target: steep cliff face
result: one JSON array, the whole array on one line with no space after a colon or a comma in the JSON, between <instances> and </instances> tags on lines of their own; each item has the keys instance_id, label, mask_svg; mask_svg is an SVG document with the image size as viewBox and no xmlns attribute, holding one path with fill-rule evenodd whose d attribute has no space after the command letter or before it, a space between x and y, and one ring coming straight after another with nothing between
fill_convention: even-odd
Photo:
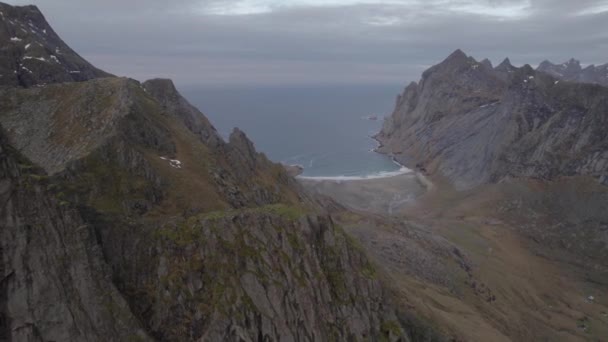
<instances>
[{"instance_id":1,"label":"steep cliff face","mask_svg":"<svg viewBox=\"0 0 608 342\"><path fill-rule=\"evenodd\" d=\"M506 178L525 177L552 179L558 176L586 175L598 179L600 183L608 184L608 141L605 128L608 122L608 89L596 85L562 82L544 73L535 71L530 67L514 68L507 59L494 70L459 51L457 51L443 62L425 72L420 83L411 84L398 99L394 112L376 138L383 144L379 151L394 154L397 159L407 165L420 167L429 172L445 176L460 189L470 188L487 182L498 182Z\"/></svg>"},{"instance_id":2,"label":"steep cliff face","mask_svg":"<svg viewBox=\"0 0 608 342\"><path fill-rule=\"evenodd\" d=\"M202 142L206 145L213 158L217 161L211 173L220 190L232 206L243 207L251 204L262 205L280 201L279 193L286 194L281 188L297 189L298 185L287 174L282 168L268 160L265 155L257 152L245 133L236 127L230 136L228 143L224 142L212 125L204 115L179 94L171 80L161 79L155 79L144 82L142 86L149 94L161 104L164 115L175 119L180 122ZM293 193L287 196L293 198L298 197ZM263 180L266 185L262 186L259 180ZM244 193L246 189L248 194Z\"/></svg>"},{"instance_id":3,"label":"steep cliff face","mask_svg":"<svg viewBox=\"0 0 608 342\"><path fill-rule=\"evenodd\" d=\"M415 331L414 326L397 313L385 294L374 267L356 245L326 217L285 205L272 205L255 208L208 213L174 221L157 228L138 227L139 233L128 233L116 239L116 233L121 230L114 226L105 234L113 240L104 246L119 277L120 287L124 293L130 293L132 306L154 337L160 340L226 340L243 341L266 340L272 341L355 340L408 340Z\"/></svg>"},{"instance_id":4,"label":"steep cliff face","mask_svg":"<svg viewBox=\"0 0 608 342\"><path fill-rule=\"evenodd\" d=\"M598 66L592 65L582 68L579 61L571 58L569 61L561 64L554 64L549 61L545 60L538 66L537 70L551 75L558 79L569 81L585 83L597 84L605 86L608 86L608 64L600 65Z\"/></svg>"},{"instance_id":5,"label":"steep cliff face","mask_svg":"<svg viewBox=\"0 0 608 342\"><path fill-rule=\"evenodd\" d=\"M66 341L149 340L139 321L131 313L127 303L112 282L110 270L104 260L92 226L86 223L77 212L65 202L56 199L53 186L44 173L20 155L9 145L2 133L0 140L0 215L2 222L0 226L0 340L17 341Z\"/></svg>"},{"instance_id":6,"label":"steep cliff face","mask_svg":"<svg viewBox=\"0 0 608 342\"><path fill-rule=\"evenodd\" d=\"M111 75L95 68L66 45L47 22L36 6L11 6L0 2L0 85L31 87L35 85L74 81L82 81Z\"/></svg>"}]
</instances>

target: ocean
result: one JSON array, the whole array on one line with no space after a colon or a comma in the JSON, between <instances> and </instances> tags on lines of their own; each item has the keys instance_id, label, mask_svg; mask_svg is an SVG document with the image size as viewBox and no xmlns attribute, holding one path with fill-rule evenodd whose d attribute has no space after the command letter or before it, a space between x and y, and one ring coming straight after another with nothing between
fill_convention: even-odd
<instances>
[{"instance_id":1,"label":"ocean","mask_svg":"<svg viewBox=\"0 0 608 342\"><path fill-rule=\"evenodd\" d=\"M271 160L288 164L297 164L304 167L303 177L350 179L384 177L407 171L386 156L372 152L378 144L370 137L381 129L383 118L392 112L397 94L401 91L401 85L383 86L307 86L277 87L217 87L199 86L181 87L180 92L207 116L225 139L234 127L240 127L254 143L257 150L266 154ZM376 114L378 121L368 119Z\"/></svg>"}]
</instances>

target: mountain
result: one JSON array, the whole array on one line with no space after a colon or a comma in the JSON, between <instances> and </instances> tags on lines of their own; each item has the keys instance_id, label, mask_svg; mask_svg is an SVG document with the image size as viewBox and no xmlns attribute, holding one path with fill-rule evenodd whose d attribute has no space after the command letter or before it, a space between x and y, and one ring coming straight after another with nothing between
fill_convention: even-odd
<instances>
[{"instance_id":1,"label":"mountain","mask_svg":"<svg viewBox=\"0 0 608 342\"><path fill-rule=\"evenodd\" d=\"M393 154L402 164L423 169L429 173L443 176L460 189L469 189L485 183L496 183L512 178L554 179L561 176L589 176L604 184L608 184L608 141L605 128L608 123L608 88L590 84L562 82L550 75L533 69L527 65L520 68L513 67L507 59L494 69L477 61L458 50L441 63L425 71L420 82L410 84L398 98L394 112L385 122L383 129L376 137L382 145L378 151Z\"/></svg>"},{"instance_id":2,"label":"mountain","mask_svg":"<svg viewBox=\"0 0 608 342\"><path fill-rule=\"evenodd\" d=\"M280 340L441 340L441 335L392 298L392 290L383 283L375 265L362 248L337 225L326 210L332 205L306 193L284 168L257 152L245 133L236 128L226 143L205 116L184 99L170 80L158 79L143 82L112 76L91 66L59 40L36 7L13 7L1 3L3 57L0 65L6 77L0 90L0 242L0 340L41 341L208 340L259 341Z\"/></svg>"},{"instance_id":3,"label":"mountain","mask_svg":"<svg viewBox=\"0 0 608 342\"><path fill-rule=\"evenodd\" d=\"M94 67L76 53L62 41L45 19L41 12L34 6L15 7L0 2L0 40L2 44L0 51L0 85L29 87L37 85L74 81L83 81L95 78L112 76Z\"/></svg>"},{"instance_id":4,"label":"mountain","mask_svg":"<svg viewBox=\"0 0 608 342\"><path fill-rule=\"evenodd\" d=\"M543 72L547 73L561 80L577 82L597 84L605 86L608 86L608 64L604 64L599 66L592 65L582 68L579 61L571 58L569 61L561 64L554 64L549 61L545 60L538 66L537 70Z\"/></svg>"},{"instance_id":5,"label":"mountain","mask_svg":"<svg viewBox=\"0 0 608 342\"><path fill-rule=\"evenodd\" d=\"M551 259L559 259L586 269L591 267L604 277L608 269L608 244L606 238L607 213L603 208L608 201L608 88L593 84L562 81L544 72L536 71L528 65L517 68L506 60L494 69L458 50L442 62L425 71L420 82L410 84L397 99L395 110L385 121L382 130L376 137L380 144L379 152L389 154L401 163L426 175L439 185L436 202L448 207L469 208L468 216L476 217L484 215L508 224L534 246L535 253L549 253ZM602 280L597 284L607 284Z\"/></svg>"}]
</instances>

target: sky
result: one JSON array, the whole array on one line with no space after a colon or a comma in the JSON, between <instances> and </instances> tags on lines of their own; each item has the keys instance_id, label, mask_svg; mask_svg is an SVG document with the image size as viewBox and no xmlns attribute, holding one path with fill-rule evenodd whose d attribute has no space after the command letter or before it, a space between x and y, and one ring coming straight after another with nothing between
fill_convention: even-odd
<instances>
[{"instance_id":1,"label":"sky","mask_svg":"<svg viewBox=\"0 0 608 342\"><path fill-rule=\"evenodd\" d=\"M115 74L143 80L155 77L170 77L180 85L277 85L404 84L418 80L422 71L442 60L458 48L479 60L488 57L495 65L508 56L515 65L529 64L535 65L546 59L560 63L574 57L584 64L602 64L608 62L608 0L228 0L0 0L15 5L36 4L56 31L76 51L98 67Z\"/></svg>"}]
</instances>

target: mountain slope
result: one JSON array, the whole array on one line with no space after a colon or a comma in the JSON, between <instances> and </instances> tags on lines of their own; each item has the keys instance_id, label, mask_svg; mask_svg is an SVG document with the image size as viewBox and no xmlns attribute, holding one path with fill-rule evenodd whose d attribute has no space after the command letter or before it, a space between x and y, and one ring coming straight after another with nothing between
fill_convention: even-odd
<instances>
[{"instance_id":1,"label":"mountain slope","mask_svg":"<svg viewBox=\"0 0 608 342\"><path fill-rule=\"evenodd\" d=\"M110 270L103 260L102 251L96 241L95 231L66 203L56 199L51 190L52 186L45 175L8 145L4 135L0 132L0 200L3 205L0 209L2 220L0 238L0 340L17 341L73 341L78 340L97 341L137 339L148 340L147 335L135 317L131 314L127 303L112 283Z\"/></svg>"},{"instance_id":2,"label":"mountain slope","mask_svg":"<svg viewBox=\"0 0 608 342\"><path fill-rule=\"evenodd\" d=\"M32 178L36 181L33 194L9 161L8 174L0 181L2 198L7 198L0 224L0 233L3 237L0 267L2 279L0 333L9 340L96 340L104 336L111 340L276 340L439 340L440 336L394 304L364 252L332 220L316 199L304 193L284 169L256 151L246 134L236 128L225 143L207 119L179 94L170 80L153 80L143 83L123 78L107 77L66 82L64 70L48 69L48 78L61 83L27 87L35 83L14 82L0 88L0 124L6 135L2 146L32 162L26 168L40 168ZM48 301L27 302L25 307L16 306L14 293L31 292L53 283L58 276L62 282L48 290ZM33 8L6 8L2 12L9 24ZM84 301L72 322L55 313ZM94 290L106 287L115 301L98 301ZM72 268L88 270L63 279L60 275ZM29 220L44 230L32 238ZM30 254L43 264L26 267ZM79 299L83 288L92 292L86 299ZM57 317L67 323L47 327ZM48 232L54 227L61 232L61 239ZM73 288L66 297L54 293ZM19 335L23 323L27 328L28 335ZM39 239L55 239L50 243L39 243ZM14 243L24 239L33 243L18 244Z\"/></svg>"},{"instance_id":3,"label":"mountain slope","mask_svg":"<svg viewBox=\"0 0 608 342\"><path fill-rule=\"evenodd\" d=\"M256 152L244 134L237 129L228 143L220 142L217 148L202 144L200 135L189 130L185 124L171 116L133 80L107 78L80 83L64 84L34 89L9 89L20 102L11 103L0 119L14 145L48 170L50 186L57 201L78 209L84 221L92 226L104 258L97 261L109 263L114 283L129 304L132 314L140 320L148 333L158 340L177 340L205 338L212 340L256 339L260 335L270 340L347 338L351 336L386 337L409 336L410 318L400 323L398 312L389 302L370 262L311 200L302 201L297 187L280 166L273 164ZM72 112L83 113L74 97L85 102L91 116L70 117L70 126L57 125L62 110L36 113L50 125L28 124L27 108L35 108L41 98L43 104L68 102ZM57 139L79 127L98 120L103 124L92 129L100 134L79 135L72 146L70 139ZM97 98L106 86L121 100L101 101L97 109L86 96ZM16 227L3 225L3 232L11 234ZM15 312L9 309L7 314L12 322ZM41 146L49 149L47 153L38 153ZM61 157L48 158L48 152ZM107 118L102 113L114 113Z\"/></svg>"},{"instance_id":4,"label":"mountain slope","mask_svg":"<svg viewBox=\"0 0 608 342\"><path fill-rule=\"evenodd\" d=\"M62 82L81 81L102 77L107 77L112 75L95 68L66 45L47 22L36 6L11 6L0 1L0 85L29 87L39 85Z\"/></svg>"},{"instance_id":5,"label":"mountain slope","mask_svg":"<svg viewBox=\"0 0 608 342\"><path fill-rule=\"evenodd\" d=\"M595 85L561 82L546 74L535 71L528 66L514 68L506 61L494 70L477 62L460 51L457 51L441 63L425 71L420 82L411 84L398 99L394 112L376 138L383 144L379 151L394 154L398 160L408 165L421 167L433 174L445 176L460 189L470 188L488 182L496 182L513 177L528 177L550 179L560 176L586 175L596 178L600 183L608 184L608 141L605 128L608 123L608 89Z\"/></svg>"}]
</instances>

